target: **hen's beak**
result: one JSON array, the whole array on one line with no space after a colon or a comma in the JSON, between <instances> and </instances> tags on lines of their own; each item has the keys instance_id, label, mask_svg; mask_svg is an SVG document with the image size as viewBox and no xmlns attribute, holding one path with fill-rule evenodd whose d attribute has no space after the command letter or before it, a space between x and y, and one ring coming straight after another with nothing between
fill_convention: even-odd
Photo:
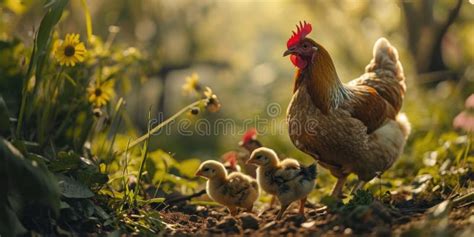
<instances>
[{"instance_id":1,"label":"hen's beak","mask_svg":"<svg viewBox=\"0 0 474 237\"><path fill-rule=\"evenodd\" d=\"M283 54L283 57L293 54L295 51L295 49L293 48L289 48L291 49L287 49Z\"/></svg>"}]
</instances>

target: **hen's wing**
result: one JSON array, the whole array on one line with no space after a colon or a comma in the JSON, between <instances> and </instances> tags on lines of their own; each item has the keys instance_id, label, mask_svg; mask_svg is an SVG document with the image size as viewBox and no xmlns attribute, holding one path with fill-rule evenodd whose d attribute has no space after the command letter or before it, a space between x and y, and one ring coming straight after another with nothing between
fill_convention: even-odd
<instances>
[{"instance_id":1,"label":"hen's wing","mask_svg":"<svg viewBox=\"0 0 474 237\"><path fill-rule=\"evenodd\" d=\"M367 128L367 133L371 133L383 125L388 118L395 119L397 112L392 105L387 102L374 88L368 86L359 85L347 87L351 90L353 96L348 100L346 100L342 106L345 110L349 111L352 117L356 118L364 123Z\"/></svg>"}]
</instances>

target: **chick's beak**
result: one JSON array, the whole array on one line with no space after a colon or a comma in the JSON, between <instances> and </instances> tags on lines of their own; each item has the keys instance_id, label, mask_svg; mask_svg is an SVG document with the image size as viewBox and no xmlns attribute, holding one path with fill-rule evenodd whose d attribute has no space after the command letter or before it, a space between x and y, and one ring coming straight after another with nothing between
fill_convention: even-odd
<instances>
[{"instance_id":1,"label":"chick's beak","mask_svg":"<svg viewBox=\"0 0 474 237\"><path fill-rule=\"evenodd\" d=\"M198 170L195 174L195 176L202 177L201 170Z\"/></svg>"},{"instance_id":2,"label":"chick's beak","mask_svg":"<svg viewBox=\"0 0 474 237\"><path fill-rule=\"evenodd\" d=\"M247 164L255 164L254 159L250 159L245 162Z\"/></svg>"}]
</instances>

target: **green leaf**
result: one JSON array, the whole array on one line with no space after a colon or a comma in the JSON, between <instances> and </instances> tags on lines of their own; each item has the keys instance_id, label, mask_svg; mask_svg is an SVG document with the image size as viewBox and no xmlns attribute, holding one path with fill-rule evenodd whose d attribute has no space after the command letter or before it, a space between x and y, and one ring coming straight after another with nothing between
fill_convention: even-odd
<instances>
[{"instance_id":1,"label":"green leaf","mask_svg":"<svg viewBox=\"0 0 474 237\"><path fill-rule=\"evenodd\" d=\"M92 26L92 22L90 12L88 7L87 4L86 0L81 0L81 3L84 11L84 15L86 23L87 35L89 43L90 42L92 38L93 33Z\"/></svg>"},{"instance_id":2,"label":"green leaf","mask_svg":"<svg viewBox=\"0 0 474 237\"><path fill-rule=\"evenodd\" d=\"M22 233L23 228L18 221L18 216L22 216L24 211L33 212L30 210L23 210L24 207L33 205L50 209L53 216L58 216L60 203L59 192L56 179L41 162L25 159L18 149L2 137L0 137L0 184L4 192L0 197L0 225L0 235L10 236Z\"/></svg>"},{"instance_id":3,"label":"green leaf","mask_svg":"<svg viewBox=\"0 0 474 237\"><path fill-rule=\"evenodd\" d=\"M48 54L47 50L51 43L51 34L55 25L58 23L62 15L62 13L69 0L53 0L46 3L47 13L43 18L40 24L38 32L36 38L36 42L35 46L36 50L33 56L31 61L36 68L36 80L40 81L41 76L44 63Z\"/></svg>"},{"instance_id":4,"label":"green leaf","mask_svg":"<svg viewBox=\"0 0 474 237\"><path fill-rule=\"evenodd\" d=\"M79 168L81 164L81 161L80 156L71 151L69 152L64 152L62 151L58 153L57 158L57 159L51 161L51 165L50 163L49 168L52 172L63 172L71 170L75 170Z\"/></svg>"},{"instance_id":5,"label":"green leaf","mask_svg":"<svg viewBox=\"0 0 474 237\"><path fill-rule=\"evenodd\" d=\"M0 94L0 136L6 137L10 137L11 135L10 119L7 107L5 102L2 96Z\"/></svg>"},{"instance_id":6,"label":"green leaf","mask_svg":"<svg viewBox=\"0 0 474 237\"><path fill-rule=\"evenodd\" d=\"M164 202L165 198L150 198L152 199L142 200L137 201L141 204L147 204L156 203L160 203Z\"/></svg>"},{"instance_id":7,"label":"green leaf","mask_svg":"<svg viewBox=\"0 0 474 237\"><path fill-rule=\"evenodd\" d=\"M95 212L98 216L104 220L110 219L111 217L102 207L95 205L94 204Z\"/></svg>"},{"instance_id":8,"label":"green leaf","mask_svg":"<svg viewBox=\"0 0 474 237\"><path fill-rule=\"evenodd\" d=\"M191 199L190 204L194 205L211 206L219 206L221 205L213 201L206 201L196 200L192 200Z\"/></svg>"},{"instance_id":9,"label":"green leaf","mask_svg":"<svg viewBox=\"0 0 474 237\"><path fill-rule=\"evenodd\" d=\"M199 166L201 162L199 159L187 159L189 160L185 160L180 163L178 169L180 173L181 174L190 178L191 178L195 177L195 173L199 167Z\"/></svg>"},{"instance_id":10,"label":"green leaf","mask_svg":"<svg viewBox=\"0 0 474 237\"><path fill-rule=\"evenodd\" d=\"M7 206L1 206L4 204L0 204L1 209L0 214L0 236L16 236L20 235L25 234L27 230L24 228L14 211L9 207Z\"/></svg>"},{"instance_id":11,"label":"green leaf","mask_svg":"<svg viewBox=\"0 0 474 237\"><path fill-rule=\"evenodd\" d=\"M94 196L94 194L86 185L81 183L70 177L64 176L65 175L60 175L59 177L58 175L59 182L59 186L62 195L68 198L90 198Z\"/></svg>"},{"instance_id":12,"label":"green leaf","mask_svg":"<svg viewBox=\"0 0 474 237\"><path fill-rule=\"evenodd\" d=\"M338 199L334 197L330 196L323 196L320 202L328 207L329 210L335 211L343 205L341 201Z\"/></svg>"},{"instance_id":13,"label":"green leaf","mask_svg":"<svg viewBox=\"0 0 474 237\"><path fill-rule=\"evenodd\" d=\"M92 168L82 169L77 171L77 179L81 182L91 187L92 185L97 184L101 185L107 183L108 179L108 178L107 174L104 174L100 173L98 169L95 169L91 167Z\"/></svg>"}]
</instances>

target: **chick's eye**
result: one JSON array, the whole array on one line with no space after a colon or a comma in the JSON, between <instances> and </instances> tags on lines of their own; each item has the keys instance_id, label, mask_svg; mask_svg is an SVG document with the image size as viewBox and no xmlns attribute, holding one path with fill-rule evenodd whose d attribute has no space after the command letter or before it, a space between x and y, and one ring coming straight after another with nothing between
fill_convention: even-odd
<instances>
[{"instance_id":1,"label":"chick's eye","mask_svg":"<svg viewBox=\"0 0 474 237\"><path fill-rule=\"evenodd\" d=\"M204 168L203 171L205 172L209 171L209 168Z\"/></svg>"},{"instance_id":2,"label":"chick's eye","mask_svg":"<svg viewBox=\"0 0 474 237\"><path fill-rule=\"evenodd\" d=\"M264 158L264 156L260 155L256 157L258 158L256 159L260 160Z\"/></svg>"}]
</instances>

